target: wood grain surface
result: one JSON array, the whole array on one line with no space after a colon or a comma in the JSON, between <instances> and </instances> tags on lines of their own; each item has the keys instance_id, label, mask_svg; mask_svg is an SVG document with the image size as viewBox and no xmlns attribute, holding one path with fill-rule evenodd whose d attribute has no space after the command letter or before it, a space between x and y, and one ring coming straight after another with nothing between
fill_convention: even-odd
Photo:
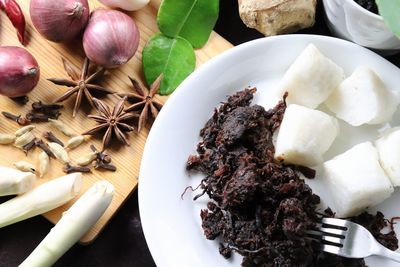
<instances>
[{"instance_id":1,"label":"wood grain surface","mask_svg":"<svg viewBox=\"0 0 400 267\"><path fill-rule=\"evenodd\" d=\"M29 14L29 0L24 0L18 1L26 17L29 43L26 47L36 58L41 68L41 77L38 86L29 94L30 102L24 106L19 105L6 97L0 96L0 111L6 111L18 114L24 114L29 110L31 102L39 100L50 103L64 92L68 88L60 86L56 86L45 79L53 77L68 77L63 68L61 58L64 57L77 67L82 64L84 57L81 40L77 40L67 45L49 42L41 36L32 25ZM111 205L97 223L82 239L81 243L89 243L93 240L137 186L141 157L150 126L148 126L139 133L133 133L129 134L130 147L121 146L118 142L113 142L111 147L108 151L117 167L117 172L98 171L93 169L92 173L84 174L83 194L94 182L105 179L112 183L115 187L115 194ZM158 31L156 20L157 10L161 0L152 0L149 5L139 11L127 13L136 21L140 31L140 46L134 57L125 65L115 69L109 70L99 84L118 92L131 92L128 76L134 77L140 81L144 81L142 72L141 55L142 48L150 37ZM87 114L93 114L97 112L91 109L84 100L76 117L72 119L73 98L66 101L59 120L69 125L78 135L96 124L87 118ZM197 62L197 67L211 58L232 47L232 45L216 33L212 33L208 43L202 49L196 50ZM0 166L11 166L15 161L26 160L38 166L38 158L39 150L30 151L26 156L24 152L12 146L1 145L0 150ZM15 30L3 13L0 17L0 45L22 46L18 42ZM93 143L96 147L101 148L101 135L90 139L84 144L70 152L71 160L76 160L79 156L90 152L89 145ZM55 160L51 160L49 173L42 179L38 179L37 185L62 175L62 164ZM43 215L55 224L61 217L63 212L71 206L76 198L65 205ZM39 123L33 133L39 138L44 131L52 130L62 141L67 141L68 137L63 136L60 132L52 128L49 123ZM21 126L0 116L0 133L13 133ZM116 103L117 97L113 95L102 98L109 104ZM89 0L91 10L102 6L98 1ZM168 97L159 97L164 103Z\"/></svg>"}]
</instances>

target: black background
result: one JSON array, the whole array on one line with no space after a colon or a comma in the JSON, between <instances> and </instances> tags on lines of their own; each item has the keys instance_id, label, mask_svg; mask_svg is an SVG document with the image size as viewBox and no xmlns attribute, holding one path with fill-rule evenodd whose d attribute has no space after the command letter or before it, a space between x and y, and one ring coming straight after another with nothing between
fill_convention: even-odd
<instances>
[{"instance_id":1,"label":"black background","mask_svg":"<svg viewBox=\"0 0 400 267\"><path fill-rule=\"evenodd\" d=\"M140 267L155 266L154 262L148 249L142 231L138 208L138 199L137 192L134 192L96 240L93 244L86 246L76 245L57 262L56 266L121 266ZM13 267L21 263L46 235L52 226L47 220L40 216L0 229L0 267ZM264 37L255 30L246 28L240 19L238 13L237 0L220 0L220 15L215 30L226 39L235 45L258 38ZM312 28L300 31L299 33L326 35L330 34L325 24L322 12L322 3L318 1L316 24ZM400 54L387 58L400 67Z\"/></svg>"}]
</instances>

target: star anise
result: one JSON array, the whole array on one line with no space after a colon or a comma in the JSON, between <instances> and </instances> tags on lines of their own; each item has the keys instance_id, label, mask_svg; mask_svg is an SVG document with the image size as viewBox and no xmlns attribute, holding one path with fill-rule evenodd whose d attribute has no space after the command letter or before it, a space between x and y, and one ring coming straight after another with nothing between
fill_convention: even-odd
<instances>
[{"instance_id":1,"label":"star anise","mask_svg":"<svg viewBox=\"0 0 400 267\"><path fill-rule=\"evenodd\" d=\"M123 111L126 97L122 97L117 103L114 107L112 111L107 104L100 100L95 98L92 99L97 110L100 115L89 115L88 117L96 121L99 125L82 134L85 135L93 135L100 132L106 130L102 141L103 145L102 152L109 146L114 134L118 140L124 144L128 146L130 145L124 132L129 132L135 129L126 122L134 118L137 118L138 114L128 113Z\"/></svg>"},{"instance_id":2,"label":"star anise","mask_svg":"<svg viewBox=\"0 0 400 267\"><path fill-rule=\"evenodd\" d=\"M136 93L127 93L119 94L119 96L123 96L128 97L128 101L134 104L125 109L126 112L135 111L140 111L140 114L138 122L138 132L144 127L151 116L154 120L156 118L163 105L163 104L159 102L154 98L160 86L162 78L162 73L153 83L150 87L150 89L145 89L140 85L138 81L130 77L131 82Z\"/></svg>"},{"instance_id":3,"label":"star anise","mask_svg":"<svg viewBox=\"0 0 400 267\"><path fill-rule=\"evenodd\" d=\"M81 74L78 74L79 72L73 65L63 58L62 57L63 65L65 70L72 80L60 78L53 78L47 79L55 84L69 87L73 87L68 90L60 97L55 100L55 102L61 102L67 99L71 96L76 93L76 98L72 116L75 117L78 109L80 107L83 95L84 95L92 107L95 107L92 96L91 91L95 91L102 92L108 94L113 92L108 89L93 83L96 79L103 75L105 71L105 68L101 67L92 74L90 74L90 61L86 57L82 66Z\"/></svg>"}]
</instances>

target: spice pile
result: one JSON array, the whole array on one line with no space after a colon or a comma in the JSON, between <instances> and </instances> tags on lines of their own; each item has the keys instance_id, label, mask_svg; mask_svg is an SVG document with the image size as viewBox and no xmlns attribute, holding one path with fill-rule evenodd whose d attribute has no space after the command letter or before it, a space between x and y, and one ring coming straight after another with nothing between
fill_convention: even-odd
<instances>
[{"instance_id":1,"label":"spice pile","mask_svg":"<svg viewBox=\"0 0 400 267\"><path fill-rule=\"evenodd\" d=\"M216 111L200 132L202 140L197 147L197 155L190 156L187 163L187 170L203 172L206 176L199 186L204 191L195 197L196 199L206 193L211 199L206 208L201 211L202 227L207 239L221 238L220 253L228 259L233 250L244 256L242 266L365 266L364 260L348 259L321 252L313 241L307 237L306 230L312 229L322 216L334 216L328 209L324 214L316 212L320 199L299 176L297 171L305 169L294 166L284 165L274 159L273 133L279 126L286 108L285 101L281 101L276 107L268 111L257 105L250 106L256 88L243 90L231 96ZM397 249L397 239L393 230L386 234L379 233L387 224L380 212L375 216L364 213L353 220L367 227L382 244L392 249Z\"/></svg>"}]
</instances>

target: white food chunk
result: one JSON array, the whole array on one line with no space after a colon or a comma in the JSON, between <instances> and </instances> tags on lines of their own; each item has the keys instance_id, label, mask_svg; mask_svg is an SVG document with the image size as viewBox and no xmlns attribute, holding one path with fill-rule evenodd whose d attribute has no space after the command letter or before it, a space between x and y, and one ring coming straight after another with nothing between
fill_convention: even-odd
<instances>
[{"instance_id":1,"label":"white food chunk","mask_svg":"<svg viewBox=\"0 0 400 267\"><path fill-rule=\"evenodd\" d=\"M321 111L315 110L295 104L290 104L286 110L278 134L276 144L275 157L280 160L282 160L286 163L296 164L306 166L313 166L323 162L322 156L329 148L339 132L339 128L337 119Z\"/></svg>"},{"instance_id":2,"label":"white food chunk","mask_svg":"<svg viewBox=\"0 0 400 267\"><path fill-rule=\"evenodd\" d=\"M371 142L365 142L355 146L343 153L328 161L323 164L323 172L322 176L331 193L333 201L335 206L335 210L340 217L346 217L356 215L369 207L374 206L382 202L390 196L394 190L390 180L382 168L379 163L378 154L376 149Z\"/></svg>"},{"instance_id":3,"label":"white food chunk","mask_svg":"<svg viewBox=\"0 0 400 267\"><path fill-rule=\"evenodd\" d=\"M338 88L331 95L326 102L326 104L331 111L335 113L337 117L354 126L359 126L363 124L377 124L384 123L390 120L398 105L398 98L392 91L388 89L380 78L373 70L366 66L360 66L354 70L353 74L342 82Z\"/></svg>"},{"instance_id":4,"label":"white food chunk","mask_svg":"<svg viewBox=\"0 0 400 267\"><path fill-rule=\"evenodd\" d=\"M384 169L391 180L394 186L400 186L400 127L395 128L391 129L385 133L382 137L375 142L377 150L378 150L379 158L382 168Z\"/></svg>"},{"instance_id":5,"label":"white food chunk","mask_svg":"<svg viewBox=\"0 0 400 267\"><path fill-rule=\"evenodd\" d=\"M292 103L302 105L311 108L315 108L320 104L325 101L338 85L342 82L345 77L343 69L337 65L331 60L323 55L313 44L309 44L287 70L283 77L279 88L280 92L280 96L282 96L284 92L288 92L287 103Z\"/></svg>"}]
</instances>

